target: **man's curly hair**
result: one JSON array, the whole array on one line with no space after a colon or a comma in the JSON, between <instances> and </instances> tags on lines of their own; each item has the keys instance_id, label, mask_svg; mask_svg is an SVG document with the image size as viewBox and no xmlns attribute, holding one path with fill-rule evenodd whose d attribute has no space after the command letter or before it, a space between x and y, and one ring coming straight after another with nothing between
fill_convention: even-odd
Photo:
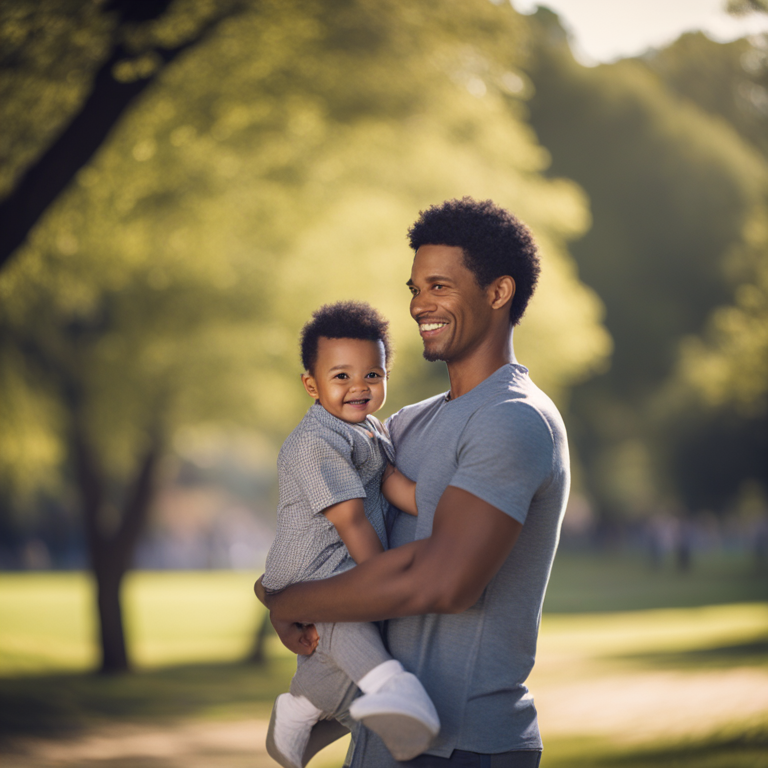
<instances>
[{"instance_id":1,"label":"man's curly hair","mask_svg":"<svg viewBox=\"0 0 768 768\"><path fill-rule=\"evenodd\" d=\"M305 370L312 374L317 361L319 338L324 337L332 339L354 339L376 341L381 341L384 347L387 373L389 372L392 353L388 330L389 323L373 308L365 302L343 301L332 304L324 305L314 312L311 320L304 325L300 335L301 358Z\"/></svg>"},{"instance_id":2,"label":"man's curly hair","mask_svg":"<svg viewBox=\"0 0 768 768\"><path fill-rule=\"evenodd\" d=\"M408 231L409 241L414 251L423 245L442 245L459 247L463 250L465 266L472 271L480 288L485 288L496 278L509 274L515 281L516 289L510 311L510 325L518 324L535 289L540 272L540 261L535 242L528 228L514 216L489 200L477 201L470 197L453 199L420 212L419 218Z\"/></svg>"}]
</instances>

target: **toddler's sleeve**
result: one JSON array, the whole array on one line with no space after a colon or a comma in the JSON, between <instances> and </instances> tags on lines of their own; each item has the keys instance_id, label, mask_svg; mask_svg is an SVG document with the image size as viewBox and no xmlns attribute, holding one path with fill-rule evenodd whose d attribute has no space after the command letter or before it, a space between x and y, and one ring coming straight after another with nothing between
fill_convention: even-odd
<instances>
[{"instance_id":1,"label":"toddler's sleeve","mask_svg":"<svg viewBox=\"0 0 768 768\"><path fill-rule=\"evenodd\" d=\"M333 505L354 498L365 498L366 494L358 472L352 460L352 445L341 434L330 433L307 435L293 457L294 467L293 475L312 513L316 514Z\"/></svg>"}]
</instances>

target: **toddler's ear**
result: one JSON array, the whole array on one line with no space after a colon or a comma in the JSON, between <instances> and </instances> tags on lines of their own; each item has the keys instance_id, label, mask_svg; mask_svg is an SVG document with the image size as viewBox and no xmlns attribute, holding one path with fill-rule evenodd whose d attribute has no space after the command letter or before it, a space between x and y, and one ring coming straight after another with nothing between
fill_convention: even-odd
<instances>
[{"instance_id":1,"label":"toddler's ear","mask_svg":"<svg viewBox=\"0 0 768 768\"><path fill-rule=\"evenodd\" d=\"M306 372L301 375L302 384L309 395L315 399L318 399L319 397L315 380L313 376Z\"/></svg>"}]
</instances>

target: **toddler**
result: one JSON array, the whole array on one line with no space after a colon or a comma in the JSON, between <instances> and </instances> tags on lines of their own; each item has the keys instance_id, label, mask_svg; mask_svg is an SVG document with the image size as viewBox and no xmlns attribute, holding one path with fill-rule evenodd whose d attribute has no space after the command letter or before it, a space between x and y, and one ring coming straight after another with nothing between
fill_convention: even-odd
<instances>
[{"instance_id":1,"label":"toddler","mask_svg":"<svg viewBox=\"0 0 768 768\"><path fill-rule=\"evenodd\" d=\"M276 537L268 555L262 585L266 592L278 591L295 582L326 578L363 562L386 549L388 501L404 512L416 515L415 484L395 469L393 448L385 428L373 414L384 405L391 352L386 321L366 303L342 302L320 308L300 334L304 387L315 403L283 444L278 459L279 499ZM352 680L363 692L350 706L349 714L379 735L397 760L409 760L427 749L440 729L437 713L422 684L385 650L377 626L369 623L318 624L319 643L312 656L300 656L289 692L276 698L267 739L267 751L283 768L301 768L311 756L307 747L312 729L318 721L333 718Z\"/></svg>"}]
</instances>

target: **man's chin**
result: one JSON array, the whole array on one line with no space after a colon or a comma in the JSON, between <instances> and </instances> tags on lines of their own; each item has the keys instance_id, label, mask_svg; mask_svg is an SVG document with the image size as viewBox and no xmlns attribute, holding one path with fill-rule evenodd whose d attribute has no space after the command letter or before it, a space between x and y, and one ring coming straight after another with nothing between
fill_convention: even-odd
<instances>
[{"instance_id":1,"label":"man's chin","mask_svg":"<svg viewBox=\"0 0 768 768\"><path fill-rule=\"evenodd\" d=\"M431 349L425 346L423 352L423 356L426 360L430 362L441 361L445 360L441 349Z\"/></svg>"}]
</instances>

